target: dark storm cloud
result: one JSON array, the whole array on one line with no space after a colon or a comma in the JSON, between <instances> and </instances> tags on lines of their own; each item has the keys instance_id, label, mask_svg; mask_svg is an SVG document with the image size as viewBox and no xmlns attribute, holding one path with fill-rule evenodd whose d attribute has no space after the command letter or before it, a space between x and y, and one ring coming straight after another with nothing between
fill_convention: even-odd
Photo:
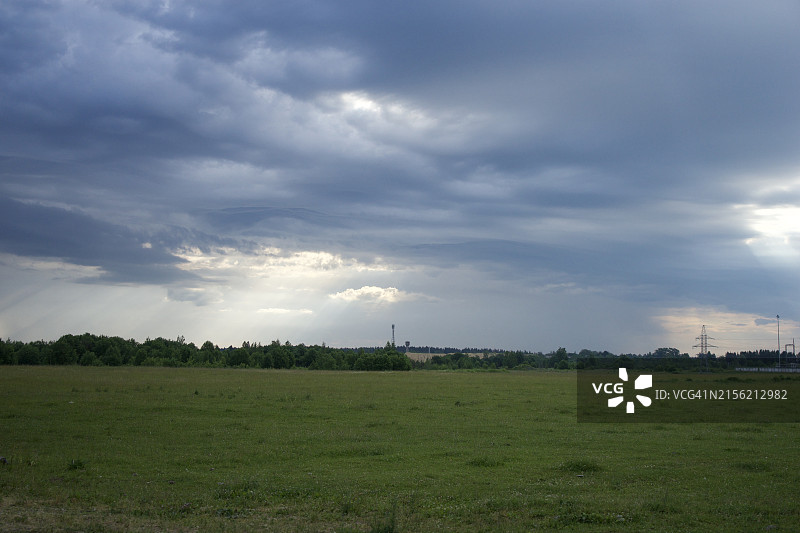
<instances>
[{"instance_id":1,"label":"dark storm cloud","mask_svg":"<svg viewBox=\"0 0 800 533\"><path fill-rule=\"evenodd\" d=\"M175 32L175 42L185 51L231 63L250 52L250 36L263 33L263 45L280 50L339 49L362 59L364 67L344 85L313 84L308 78L287 75L268 84L292 94L307 94L310 86L321 91L344 87L401 95L422 104L499 112L498 119L530 120L530 124L519 124L517 132L531 136L523 141L534 153L528 165L586 158L599 164L608 161L623 171L625 159L652 165L654 156L660 165L728 156L741 165L743 157L765 159L789 148L799 108L792 95L798 84L798 70L787 67L800 59L794 27L799 15L797 5L780 2L754 6L724 3L677 3L643 6L639 1L608 4L559 2L523 3L449 2L387 5L372 2L304 3L291 9L258 3L239 3L234 7L211 3L193 9L159 12L154 6L140 14L150 22ZM500 165L505 159L500 144L491 153ZM211 50L205 50L209 43L220 43Z\"/></svg>"},{"instance_id":2,"label":"dark storm cloud","mask_svg":"<svg viewBox=\"0 0 800 533\"><path fill-rule=\"evenodd\" d=\"M176 267L183 261L163 249L158 243L154 245L146 235L138 234L124 227L100 221L84 214L53 207L26 204L5 198L0 198L0 249L20 256L44 258L55 258L79 265L100 267L102 272L96 279L87 277L86 281L155 283L167 283L191 277Z\"/></svg>"},{"instance_id":3,"label":"dark storm cloud","mask_svg":"<svg viewBox=\"0 0 800 533\"><path fill-rule=\"evenodd\" d=\"M253 206L250 207L225 208L207 213L206 218L211 220L214 226L224 229L240 229L253 227L265 221L284 220L296 220L319 225L327 225L335 222L335 218L322 212L301 208L282 208Z\"/></svg>"},{"instance_id":4,"label":"dark storm cloud","mask_svg":"<svg viewBox=\"0 0 800 533\"><path fill-rule=\"evenodd\" d=\"M663 288L670 287L674 298L688 298L699 293L713 298L717 304L734 298L742 305L760 269L758 262L748 253L736 257L736 269L710 268L706 265L686 263L684 253L678 253L691 245L685 242L671 242L667 239L652 243L616 245L605 243L600 250L584 246L578 247L567 242L563 244L546 244L503 240L499 239L442 244L428 244L403 248L403 255L412 258L436 258L443 266L465 264L482 265L495 275L506 276L512 279L539 278L544 274L554 279L572 280L586 287L596 286L613 287L616 292L625 291L627 296L650 301L658 301L664 299ZM757 282L762 291L779 291L779 284L763 279ZM735 298L736 292L730 289L735 286L743 297ZM494 263L503 263L504 269L499 269Z\"/></svg>"},{"instance_id":5,"label":"dark storm cloud","mask_svg":"<svg viewBox=\"0 0 800 533\"><path fill-rule=\"evenodd\" d=\"M9 0L0 7L0 67L5 74L17 73L41 64L58 51L60 47L57 39L53 41L41 40L42 33L51 31L47 20L42 18L41 14L46 11L48 6L46 2Z\"/></svg>"},{"instance_id":6,"label":"dark storm cloud","mask_svg":"<svg viewBox=\"0 0 800 533\"><path fill-rule=\"evenodd\" d=\"M548 167L577 164L612 174L629 187L673 193L702 176L705 182L718 183L705 169L740 170L785 158L797 133L797 70L786 67L797 60L796 37L790 33L791 6L779 4L727 13L716 4L693 8L690 18L681 4L645 8L636 2L605 6L581 3L493 4L478 2L386 6L370 2L304 3L290 7L261 3L115 3L121 15L103 12L109 23L107 34L84 39L84 46L113 39L117 64L88 54L81 63L81 45L53 23L35 55L61 61L78 58L63 80L68 89L37 96L40 110L60 117L53 125L31 122L28 113L11 113L16 133L25 133L27 123L37 136L48 132L65 150L86 151L94 157L231 157L279 168L305 166L303 149L284 146L251 130L254 120L273 120L267 127L276 131L290 126L274 116L247 116L248 99L225 76L241 77L289 95L310 98L313 94L346 88L399 96L414 105L493 114L493 128L471 132L462 146L447 154L426 151L426 147L408 147L424 155L441 172L435 180L448 180L453 162L494 168L534 183ZM339 190L365 189L355 173L337 172L350 163L345 153L326 164ZM322 67L345 63L348 56L361 65L337 82ZM236 121L218 121L197 112L213 103L227 108ZM258 76L242 63L260 49L254 60L275 76ZM301 192L304 182L316 187L312 172L295 173ZM140 47L122 46L120 35L138 35ZM43 33L46 25L38 19L30 28ZM16 94L36 106L35 97ZM313 121L294 126L313 129Z\"/></svg>"}]
</instances>

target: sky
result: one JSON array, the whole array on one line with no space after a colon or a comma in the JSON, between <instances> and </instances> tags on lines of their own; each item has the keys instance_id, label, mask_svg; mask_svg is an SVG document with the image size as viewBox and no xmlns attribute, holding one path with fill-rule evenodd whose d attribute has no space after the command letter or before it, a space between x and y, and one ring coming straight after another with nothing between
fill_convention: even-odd
<instances>
[{"instance_id":1,"label":"sky","mask_svg":"<svg viewBox=\"0 0 800 533\"><path fill-rule=\"evenodd\" d=\"M666 346L694 354L703 324L717 353L775 347L788 343L800 329L800 3L788 1L472 1L378 2L363 0L236 1L4 0L0 6L0 337L27 341L87 332L138 339L161 337L225 346L276 340L343 347L382 346L395 323L397 344L551 351L558 347L642 354Z\"/></svg>"}]
</instances>

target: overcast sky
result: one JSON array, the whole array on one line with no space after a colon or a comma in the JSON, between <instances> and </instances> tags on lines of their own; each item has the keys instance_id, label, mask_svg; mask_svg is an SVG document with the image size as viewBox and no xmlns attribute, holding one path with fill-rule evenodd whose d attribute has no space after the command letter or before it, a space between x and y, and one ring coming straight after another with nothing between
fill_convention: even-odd
<instances>
[{"instance_id":1,"label":"overcast sky","mask_svg":"<svg viewBox=\"0 0 800 533\"><path fill-rule=\"evenodd\" d=\"M0 14L0 336L25 341L86 332L143 340L160 336L228 346L248 341L364 346L384 345L396 323L398 343L551 351L558 347L642 353L667 345L691 353L704 323L717 351L777 347L776 315L781 315L781 343L800 333L800 3L788 1L423 1L110 1L3 0Z\"/></svg>"}]
</instances>

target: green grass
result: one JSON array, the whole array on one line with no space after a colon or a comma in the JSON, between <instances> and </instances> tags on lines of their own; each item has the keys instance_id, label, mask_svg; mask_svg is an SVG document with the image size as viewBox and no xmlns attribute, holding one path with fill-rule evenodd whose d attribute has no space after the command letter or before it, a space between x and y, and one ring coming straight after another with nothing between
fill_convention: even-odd
<instances>
[{"instance_id":1,"label":"green grass","mask_svg":"<svg viewBox=\"0 0 800 533\"><path fill-rule=\"evenodd\" d=\"M0 455L8 461L0 466L0 531L62 530L81 531L435 531L798 531L800 512L795 493L800 483L800 460L796 452L800 435L797 424L577 424L574 374L529 372L481 373L424 372L377 373L140 368L0 367Z\"/></svg>"}]
</instances>

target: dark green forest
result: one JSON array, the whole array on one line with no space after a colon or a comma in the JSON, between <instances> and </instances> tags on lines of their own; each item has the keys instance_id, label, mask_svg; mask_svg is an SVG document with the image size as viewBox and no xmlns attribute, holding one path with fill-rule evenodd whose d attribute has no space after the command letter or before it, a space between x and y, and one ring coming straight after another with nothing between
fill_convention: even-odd
<instances>
[{"instance_id":1,"label":"dark green forest","mask_svg":"<svg viewBox=\"0 0 800 533\"><path fill-rule=\"evenodd\" d=\"M148 339L141 343L135 340L118 337L99 336L87 333L80 335L65 335L53 342L37 341L26 343L15 341L0 341L0 364L41 365L130 366L174 366L260 368L274 368L281 369L299 367L323 370L411 370L411 360L388 343L384 348L364 349L340 349L318 346L293 345L276 340L268 345L244 342L241 347L220 348L207 340L199 349L194 343L188 342L182 337L172 340L162 338Z\"/></svg>"},{"instance_id":2,"label":"dark green forest","mask_svg":"<svg viewBox=\"0 0 800 533\"><path fill-rule=\"evenodd\" d=\"M28 342L0 340L0 365L167 366L258 368L306 368L314 370L406 371L413 369L446 370L523 370L534 369L615 368L622 365L631 368L650 368L669 371L686 370L720 370L746 366L775 366L779 360L777 351L762 350L755 352L728 353L724 356L690 357L674 348L660 348L644 355L626 354L616 355L606 351L598 352L585 349L577 353L569 353L564 347L549 353L466 348L460 351L452 348L412 347L412 352L431 354L427 361L413 361L389 342L383 347L359 348L334 348L323 345L293 344L276 340L268 344L244 342L240 347L221 348L210 341L205 342L199 347L181 337L174 340L159 338L138 342L133 339L85 333L81 335L67 334L55 341L38 341ZM781 366L798 364L797 358L785 352L781 354Z\"/></svg>"},{"instance_id":3,"label":"dark green forest","mask_svg":"<svg viewBox=\"0 0 800 533\"><path fill-rule=\"evenodd\" d=\"M25 343L20 341L0 340L0 364L11 365L156 366L232 367L239 368L305 368L317 370L384 370L439 369L473 369L477 370L550 368L565 369L574 368L576 354L570 354L563 348L549 354L469 348L460 351L450 348L417 347L412 350L434 354L426 362L413 361L389 342L383 347L359 348L334 348L323 345L293 344L276 340L268 344L244 342L241 347L220 348L210 341L205 342L199 347L179 336L176 340L159 338L138 342L133 339L85 333L81 335L65 335L56 341L36 341ZM446 349L452 353L442 353Z\"/></svg>"}]
</instances>

